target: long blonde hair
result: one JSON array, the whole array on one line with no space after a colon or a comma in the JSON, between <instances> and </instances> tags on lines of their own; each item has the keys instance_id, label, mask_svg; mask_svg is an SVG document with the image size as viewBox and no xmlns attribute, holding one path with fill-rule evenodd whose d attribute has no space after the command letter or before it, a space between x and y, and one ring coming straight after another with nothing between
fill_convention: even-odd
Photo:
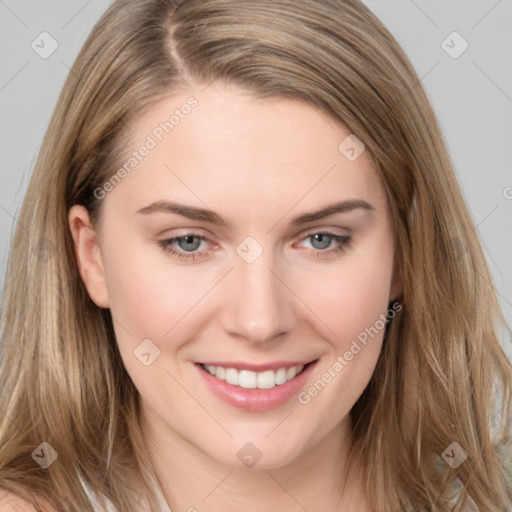
<instances>
[{"instance_id":1,"label":"long blonde hair","mask_svg":"<svg viewBox=\"0 0 512 512\"><path fill-rule=\"evenodd\" d=\"M396 258L402 284L401 311L388 326L382 352L371 381L351 412L356 439L351 454L364 464L368 491L374 512L415 510L452 511L449 493L457 481L461 486L461 503L471 498L481 511L500 512L512 508L511 411L512 368L498 341L504 324L475 228L461 195L438 124L417 76L397 42L375 16L358 0L117 0L101 17L78 55L65 84L46 135L20 212L8 264L0 330L0 484L37 505L43 497L59 511L94 511L80 480L124 512L136 512L133 481L147 494L153 510L158 510L154 475L139 422L138 394L118 354L110 313L92 303L80 278L67 219L68 208L77 203L87 207L94 223L101 215L101 202L93 194L120 165L133 124L142 113L172 91L219 80L234 84L261 98L288 97L305 101L346 126L363 142L373 158L388 195L397 241ZM35 463L31 454L44 441L57 451L59 459L45 470ZM439 456L456 441L467 453L467 460L454 469Z\"/></svg>"}]
</instances>

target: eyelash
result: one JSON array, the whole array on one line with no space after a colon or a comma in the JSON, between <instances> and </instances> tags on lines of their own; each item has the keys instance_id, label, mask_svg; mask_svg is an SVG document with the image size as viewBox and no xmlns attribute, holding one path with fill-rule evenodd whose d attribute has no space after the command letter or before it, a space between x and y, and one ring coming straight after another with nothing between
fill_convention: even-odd
<instances>
[{"instance_id":1,"label":"eyelash","mask_svg":"<svg viewBox=\"0 0 512 512\"><path fill-rule=\"evenodd\" d=\"M301 238L300 242L311 238L316 235L325 235L332 238L333 242L337 242L338 244L337 248L328 250L313 249L316 258L325 258L337 254L343 253L352 246L352 240L350 236L343 235L339 235L326 231L314 231L316 232L311 232ZM191 236L195 237L201 241L207 241L207 238L197 233L190 232L180 236L158 241L158 245L165 251L183 260L190 260L194 261L197 258L203 258L208 256L204 253L192 252L184 252L178 251L173 248L173 244L177 241Z\"/></svg>"}]
</instances>

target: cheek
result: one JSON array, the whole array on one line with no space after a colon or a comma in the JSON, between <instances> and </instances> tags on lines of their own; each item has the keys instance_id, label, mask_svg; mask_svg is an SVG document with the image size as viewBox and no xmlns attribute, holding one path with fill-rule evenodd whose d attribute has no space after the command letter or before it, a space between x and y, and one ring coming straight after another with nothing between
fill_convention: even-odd
<instances>
[{"instance_id":1,"label":"cheek","mask_svg":"<svg viewBox=\"0 0 512 512\"><path fill-rule=\"evenodd\" d=\"M339 339L344 341L357 338L361 333L376 324L382 314L387 310L389 301L390 291L391 267L376 264L373 268L363 267L360 272L355 271L346 277L338 302L340 307L336 313L333 309L332 313L335 324L334 330L338 333Z\"/></svg>"},{"instance_id":2,"label":"cheek","mask_svg":"<svg viewBox=\"0 0 512 512\"><path fill-rule=\"evenodd\" d=\"M330 348L309 383L298 396L298 400L308 412L310 418L315 418L313 426L317 437L324 435L348 414L370 381L380 354L386 324L381 315L385 314L388 308L391 276L392 272L392 254L387 259L383 253L380 258L372 258L372 261L362 259L356 264L348 265L336 274L338 281L330 283L315 293L316 302L311 302L311 310L322 312L321 319L332 331L326 337L330 344Z\"/></svg>"},{"instance_id":3,"label":"cheek","mask_svg":"<svg viewBox=\"0 0 512 512\"><path fill-rule=\"evenodd\" d=\"M125 329L118 329L121 341L126 338L127 331L134 343L145 338L153 339L159 346L168 333L176 327L181 328L186 324L187 316L208 292L216 280L216 276L199 271L193 272L187 271L186 267L172 262L163 250L151 244L134 244L130 247L125 243L122 251L111 246L108 252L109 256L105 262L105 271L111 312L118 324L122 325Z\"/></svg>"},{"instance_id":4,"label":"cheek","mask_svg":"<svg viewBox=\"0 0 512 512\"><path fill-rule=\"evenodd\" d=\"M125 251L125 257L119 253L118 261L121 263L115 266L113 257L105 266L110 303L117 343L125 368L142 396L151 397L150 402L163 398L158 390L166 389L165 400L161 405L164 409L169 406L169 396L179 397L177 403L182 411L190 405L185 395L166 370L170 371L178 377L180 370L174 363L182 346L187 344L196 333L204 316L201 311L202 298L206 296L214 284L216 276L187 272L183 266L169 263L165 253L157 254L160 249L153 246ZM144 357L149 352L149 365L145 366Z\"/></svg>"},{"instance_id":5,"label":"cheek","mask_svg":"<svg viewBox=\"0 0 512 512\"><path fill-rule=\"evenodd\" d=\"M302 295L307 298L307 304L318 316L328 328L327 336L339 350L344 350L358 335L377 323L381 327L380 315L385 313L389 305L393 263L393 252L391 244L385 243L380 245L379 250L373 250L363 254L355 252L336 265L326 266L307 277L303 276L298 280L308 284L307 288L303 284Z\"/></svg>"}]
</instances>

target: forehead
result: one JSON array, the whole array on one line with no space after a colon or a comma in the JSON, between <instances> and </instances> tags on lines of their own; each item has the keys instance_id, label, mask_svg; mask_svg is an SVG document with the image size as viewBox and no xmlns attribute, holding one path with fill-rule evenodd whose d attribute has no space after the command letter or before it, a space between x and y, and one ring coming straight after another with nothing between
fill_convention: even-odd
<instances>
[{"instance_id":1,"label":"forehead","mask_svg":"<svg viewBox=\"0 0 512 512\"><path fill-rule=\"evenodd\" d=\"M258 215L272 205L273 210L285 209L302 200L314 205L320 202L360 198L379 203L383 201L383 189L370 158L361 142L344 126L309 104L288 98L259 99L240 89L215 83L203 90L193 89L177 94L173 94L156 104L133 124L127 157L121 164L128 172L111 194L112 198L123 196L125 204L140 205L159 199L186 199L197 203L199 198L213 207L222 209L245 206Z\"/></svg>"}]
</instances>

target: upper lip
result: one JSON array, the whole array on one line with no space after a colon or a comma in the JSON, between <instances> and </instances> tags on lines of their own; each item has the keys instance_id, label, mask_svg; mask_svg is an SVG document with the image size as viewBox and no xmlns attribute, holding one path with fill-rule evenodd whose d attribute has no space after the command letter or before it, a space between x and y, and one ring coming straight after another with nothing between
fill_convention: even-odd
<instances>
[{"instance_id":1,"label":"upper lip","mask_svg":"<svg viewBox=\"0 0 512 512\"><path fill-rule=\"evenodd\" d=\"M239 370L248 370L256 372L262 372L268 370L276 370L280 368L286 368L308 364L316 360L308 360L306 361L277 361L261 364L257 364L245 362L226 361L212 362L202 362L198 364L214 366L220 366L226 368L233 368Z\"/></svg>"}]
</instances>

